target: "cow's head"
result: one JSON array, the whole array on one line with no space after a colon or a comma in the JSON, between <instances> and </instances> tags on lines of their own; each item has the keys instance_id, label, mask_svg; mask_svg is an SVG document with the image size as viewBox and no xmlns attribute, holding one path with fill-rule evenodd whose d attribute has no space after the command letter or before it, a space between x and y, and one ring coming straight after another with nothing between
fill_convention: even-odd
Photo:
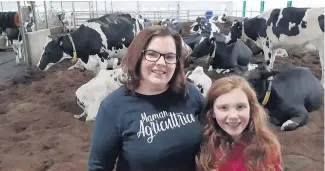
<instances>
[{"instance_id":1,"label":"cow's head","mask_svg":"<svg viewBox=\"0 0 325 171\"><path fill-rule=\"evenodd\" d=\"M226 36L222 34L218 33L207 32L203 31L201 34L201 39L195 45L192 53L191 56L197 58L205 56L209 54L210 55L212 55L215 47L215 42L225 42L226 40Z\"/></svg>"},{"instance_id":2,"label":"cow's head","mask_svg":"<svg viewBox=\"0 0 325 171\"><path fill-rule=\"evenodd\" d=\"M215 23L226 23L227 22L227 18L226 14L224 14L220 16L215 16L212 18L212 22Z\"/></svg>"},{"instance_id":3,"label":"cow's head","mask_svg":"<svg viewBox=\"0 0 325 171\"><path fill-rule=\"evenodd\" d=\"M197 17L195 22L190 26L190 34L192 34L202 31L200 30L205 30L205 26L207 22L205 19L206 18L201 17Z\"/></svg>"},{"instance_id":4,"label":"cow's head","mask_svg":"<svg viewBox=\"0 0 325 171\"><path fill-rule=\"evenodd\" d=\"M171 28L176 31L180 34L181 34L181 24L176 21L178 20L174 19L171 19L167 18L167 19L159 21L158 24L159 25L166 26L170 28Z\"/></svg>"},{"instance_id":5,"label":"cow's head","mask_svg":"<svg viewBox=\"0 0 325 171\"><path fill-rule=\"evenodd\" d=\"M235 20L232 25L230 29L230 31L227 37L228 37L226 43L229 44L233 43L237 41L238 38L239 40L242 36L243 26L242 22L240 22L236 20Z\"/></svg>"},{"instance_id":6,"label":"cow's head","mask_svg":"<svg viewBox=\"0 0 325 171\"><path fill-rule=\"evenodd\" d=\"M46 42L47 42L44 47L43 50L43 52L37 65L37 67L41 70L47 70L53 65L61 61L66 58L72 58L65 53L64 52L63 47L61 47L63 37L62 36L50 38L52 37L48 36Z\"/></svg>"},{"instance_id":7,"label":"cow's head","mask_svg":"<svg viewBox=\"0 0 325 171\"><path fill-rule=\"evenodd\" d=\"M268 78L272 76L274 76L280 72L277 70L272 69L268 71L265 64L261 62L256 69L249 71L247 71L244 75L244 76L250 83L254 88L257 93L257 94L259 101L262 101L266 92L268 88Z\"/></svg>"}]
</instances>

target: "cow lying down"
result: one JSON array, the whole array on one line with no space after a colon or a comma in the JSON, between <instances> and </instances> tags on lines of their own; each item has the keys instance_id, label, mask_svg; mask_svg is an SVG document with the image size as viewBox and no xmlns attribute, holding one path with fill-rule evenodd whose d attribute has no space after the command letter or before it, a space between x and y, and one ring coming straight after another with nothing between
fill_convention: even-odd
<instances>
[{"instance_id":1,"label":"cow lying down","mask_svg":"<svg viewBox=\"0 0 325 171\"><path fill-rule=\"evenodd\" d=\"M321 84L308 68L304 67L297 67L292 65L291 67L282 67L282 69L267 71L266 66L262 67L260 65L257 69L247 72L245 76L255 89L260 102L264 100L268 87L270 87L270 95L264 106L268 109L271 123L275 125L280 126L282 131L291 131L306 124L308 120L308 113L319 109L323 103L322 101L324 94L324 90ZM272 76L273 76L272 84L270 86L270 80L267 79Z\"/></svg>"},{"instance_id":2,"label":"cow lying down","mask_svg":"<svg viewBox=\"0 0 325 171\"><path fill-rule=\"evenodd\" d=\"M188 81L195 84L196 87L200 90L201 94L205 97L208 90L211 86L212 85L212 81L209 76L207 76L204 72L203 67L199 66L192 71L188 71L186 74L186 77L187 81Z\"/></svg>"},{"instance_id":3,"label":"cow lying down","mask_svg":"<svg viewBox=\"0 0 325 171\"><path fill-rule=\"evenodd\" d=\"M87 83L83 85L77 89L76 94L77 104L84 110L82 114L78 115L74 115L74 117L78 119L86 115L87 116L86 121L96 120L95 119L102 100L110 93L120 87L119 81L122 74L123 73L122 68L117 68L119 69L111 70L100 70L97 76L92 79Z\"/></svg>"}]
</instances>

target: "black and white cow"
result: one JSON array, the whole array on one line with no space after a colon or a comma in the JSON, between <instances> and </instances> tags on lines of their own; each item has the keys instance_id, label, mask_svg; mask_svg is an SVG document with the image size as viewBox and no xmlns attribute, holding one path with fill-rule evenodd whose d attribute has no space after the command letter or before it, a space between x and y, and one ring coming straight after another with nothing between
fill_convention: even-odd
<instances>
[{"instance_id":1,"label":"black and white cow","mask_svg":"<svg viewBox=\"0 0 325 171\"><path fill-rule=\"evenodd\" d=\"M6 46L10 46L12 47L16 57L16 64L18 65L20 64L20 60L24 58L24 52L22 36L20 30L20 28L7 28L1 27L0 30L0 34L5 37L6 41ZM31 17L31 20L29 21L25 21L23 22L25 31L26 33L35 31L35 27L34 22Z\"/></svg>"},{"instance_id":2,"label":"black and white cow","mask_svg":"<svg viewBox=\"0 0 325 171\"><path fill-rule=\"evenodd\" d=\"M211 20L213 19L211 17L210 20L206 21L206 19L202 17L197 17L195 22L190 26L190 34L201 33L202 31L203 30L208 31L212 31L214 33L219 33L220 31L220 29L216 26L215 21Z\"/></svg>"},{"instance_id":3,"label":"black and white cow","mask_svg":"<svg viewBox=\"0 0 325 171\"><path fill-rule=\"evenodd\" d=\"M180 23L175 19L172 19L169 18L162 20L158 22L158 25L161 25L166 26L173 29L174 30L180 34L182 34L182 24Z\"/></svg>"},{"instance_id":4,"label":"black and white cow","mask_svg":"<svg viewBox=\"0 0 325 171\"><path fill-rule=\"evenodd\" d=\"M207 75L205 73L203 67L199 66L197 66L193 71L189 71L186 73L186 77L187 81L188 81L194 84L198 89L204 97L205 97L208 91L212 84L212 82L211 78Z\"/></svg>"},{"instance_id":5,"label":"black and white cow","mask_svg":"<svg viewBox=\"0 0 325 171\"><path fill-rule=\"evenodd\" d=\"M89 55L99 55L101 63L93 66L98 66L102 69L107 69L107 64L111 61L116 61L124 55L128 47L136 36L144 27L144 20L141 15L132 16L126 13L114 13L112 14L107 14L98 18L88 20L72 33L70 33L72 41L70 39L68 35L60 36L49 41L45 46L41 57L37 65L40 70L46 70L50 67L66 58L71 58L73 55L73 48L72 43L75 45L76 52L78 61L75 65L69 68L69 70L75 68L86 68L89 59ZM113 67L114 70L117 67Z\"/></svg>"},{"instance_id":6,"label":"black and white cow","mask_svg":"<svg viewBox=\"0 0 325 171\"><path fill-rule=\"evenodd\" d=\"M227 16L224 14L221 16L215 16L211 18L210 18L208 22L203 18L202 17L198 17L194 23L189 27L191 28L190 32L192 33L201 34L202 31L212 31L213 34L217 33L226 34L226 35L229 34L230 30L231 27L234 21L237 21L238 18L243 18L241 17L237 17ZM263 50L255 44L252 40L249 39L244 41L244 42L252 51L254 56L263 52Z\"/></svg>"},{"instance_id":7,"label":"black and white cow","mask_svg":"<svg viewBox=\"0 0 325 171\"><path fill-rule=\"evenodd\" d=\"M193 58L197 58L202 57L208 55L212 58L209 63L209 71L214 69L218 73L226 73L237 69L244 70L249 70L254 69L258 65L252 64L256 62L254 62L254 58L252 58L253 54L249 47L247 47L243 41L239 40L233 44L227 45L225 42L227 38L225 34L215 33L202 31L200 40L195 46L191 55ZM252 61L253 63L249 63Z\"/></svg>"},{"instance_id":8,"label":"black and white cow","mask_svg":"<svg viewBox=\"0 0 325 171\"><path fill-rule=\"evenodd\" d=\"M302 8L288 7L286 8L277 8L263 12L262 14L250 19L246 19L241 22L234 22L229 33L227 42L232 43L241 38L248 38L253 40L259 47L263 49L265 61L268 69L272 69L275 60L274 49L282 48L288 51L292 51L306 49L312 51L318 48L320 60L322 67L322 77L321 81L323 85L324 77L324 8ZM311 45L313 46L306 46ZM312 47L314 48L307 48Z\"/></svg>"},{"instance_id":9,"label":"black and white cow","mask_svg":"<svg viewBox=\"0 0 325 171\"><path fill-rule=\"evenodd\" d=\"M78 88L75 94L76 96L77 104L83 109L83 113L79 115L74 115L75 118L79 119L83 117L83 116L87 116L85 121L88 121L95 120L98 110L102 100L110 93L112 92L121 86L119 80L124 76L122 68L117 68L119 69L109 70L100 70L98 74L88 82L84 84Z\"/></svg>"},{"instance_id":10,"label":"black and white cow","mask_svg":"<svg viewBox=\"0 0 325 171\"><path fill-rule=\"evenodd\" d=\"M17 66L19 64L21 59L23 59L23 55L22 42L23 44L22 38L22 34L21 36L19 28L0 28L2 36L4 36L6 40L6 46L11 46L15 54L16 58L16 62Z\"/></svg>"},{"instance_id":11,"label":"black and white cow","mask_svg":"<svg viewBox=\"0 0 325 171\"><path fill-rule=\"evenodd\" d=\"M283 66L287 64L283 64L282 69L276 70L272 69L268 71L264 63L264 67L260 66L256 69L245 73L245 77L252 85L255 89L260 103L266 108L268 109L271 123L275 125L280 126L282 131L291 131L306 124L308 120L308 113L317 110L323 105L324 89L319 81L307 67L298 67L293 65L284 67ZM270 93L269 99L264 99L269 86L270 86ZM273 76L272 84L268 78Z\"/></svg>"},{"instance_id":12,"label":"black and white cow","mask_svg":"<svg viewBox=\"0 0 325 171\"><path fill-rule=\"evenodd\" d=\"M57 15L58 19L62 24L67 31L68 32L72 32L74 28L74 24L73 19L74 17L73 12L67 12L63 11Z\"/></svg>"}]
</instances>

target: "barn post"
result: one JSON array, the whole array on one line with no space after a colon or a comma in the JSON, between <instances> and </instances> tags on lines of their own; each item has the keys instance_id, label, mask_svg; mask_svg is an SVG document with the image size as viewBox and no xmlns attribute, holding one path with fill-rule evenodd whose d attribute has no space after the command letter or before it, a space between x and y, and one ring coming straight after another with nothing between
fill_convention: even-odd
<instances>
[{"instance_id":1,"label":"barn post","mask_svg":"<svg viewBox=\"0 0 325 171\"><path fill-rule=\"evenodd\" d=\"M191 21L190 20L190 10L188 8L187 13L187 22Z\"/></svg>"},{"instance_id":2,"label":"barn post","mask_svg":"<svg viewBox=\"0 0 325 171\"><path fill-rule=\"evenodd\" d=\"M64 2L60 1L61 7L61 11L63 11L63 3Z\"/></svg>"},{"instance_id":3,"label":"barn post","mask_svg":"<svg viewBox=\"0 0 325 171\"><path fill-rule=\"evenodd\" d=\"M113 2L111 0L111 13L115 12L113 10Z\"/></svg>"},{"instance_id":4,"label":"barn post","mask_svg":"<svg viewBox=\"0 0 325 171\"><path fill-rule=\"evenodd\" d=\"M73 20L74 30L76 30L76 17L75 10L74 1L72 1L72 5L73 15Z\"/></svg>"},{"instance_id":5,"label":"barn post","mask_svg":"<svg viewBox=\"0 0 325 171\"><path fill-rule=\"evenodd\" d=\"M287 7L292 7L292 1L287 1Z\"/></svg>"},{"instance_id":6,"label":"barn post","mask_svg":"<svg viewBox=\"0 0 325 171\"><path fill-rule=\"evenodd\" d=\"M29 1L31 6L33 18L34 23L35 27L35 31L38 31L38 27L36 15L35 8L35 1Z\"/></svg>"},{"instance_id":7,"label":"barn post","mask_svg":"<svg viewBox=\"0 0 325 171\"><path fill-rule=\"evenodd\" d=\"M31 65L31 58L29 56L29 50L27 45L27 41L25 33L25 29L23 23L23 15L21 11L20 1L17 1L18 10L19 16L20 27L19 27L21 35L22 35L23 46L24 50L23 52L25 57L24 58L25 62L29 68Z\"/></svg>"},{"instance_id":8,"label":"barn post","mask_svg":"<svg viewBox=\"0 0 325 171\"><path fill-rule=\"evenodd\" d=\"M90 20L92 18L91 9L91 1L89 1L89 10Z\"/></svg>"},{"instance_id":9,"label":"barn post","mask_svg":"<svg viewBox=\"0 0 325 171\"><path fill-rule=\"evenodd\" d=\"M99 1L95 1L96 9L96 18L98 18L98 5L97 7L98 3L97 2Z\"/></svg>"},{"instance_id":10,"label":"barn post","mask_svg":"<svg viewBox=\"0 0 325 171\"><path fill-rule=\"evenodd\" d=\"M104 1L105 7L105 14L107 14L107 5L106 1Z\"/></svg>"},{"instance_id":11,"label":"barn post","mask_svg":"<svg viewBox=\"0 0 325 171\"><path fill-rule=\"evenodd\" d=\"M177 19L179 22L180 9L180 3L181 2L177 1Z\"/></svg>"},{"instance_id":12,"label":"barn post","mask_svg":"<svg viewBox=\"0 0 325 171\"><path fill-rule=\"evenodd\" d=\"M246 9L246 1L243 1L242 13L242 17L245 17Z\"/></svg>"},{"instance_id":13,"label":"barn post","mask_svg":"<svg viewBox=\"0 0 325 171\"><path fill-rule=\"evenodd\" d=\"M140 14L140 2L139 1L135 1L137 2L137 13Z\"/></svg>"},{"instance_id":14,"label":"barn post","mask_svg":"<svg viewBox=\"0 0 325 171\"><path fill-rule=\"evenodd\" d=\"M48 29L49 28L48 21L48 17L47 10L46 1L43 1L44 5L44 9L45 19L46 28Z\"/></svg>"},{"instance_id":15,"label":"barn post","mask_svg":"<svg viewBox=\"0 0 325 171\"><path fill-rule=\"evenodd\" d=\"M264 12L264 9L265 1L261 1L260 8L260 13Z\"/></svg>"}]
</instances>

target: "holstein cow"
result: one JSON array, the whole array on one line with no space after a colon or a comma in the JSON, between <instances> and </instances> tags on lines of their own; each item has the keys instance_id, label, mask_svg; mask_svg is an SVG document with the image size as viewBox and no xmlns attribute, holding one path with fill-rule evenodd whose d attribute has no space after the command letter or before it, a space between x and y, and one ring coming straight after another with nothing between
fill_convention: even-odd
<instances>
[{"instance_id":1,"label":"holstein cow","mask_svg":"<svg viewBox=\"0 0 325 171\"><path fill-rule=\"evenodd\" d=\"M6 46L10 46L12 47L16 57L16 64L18 65L20 64L20 60L23 59L23 49L22 42L23 44L22 38L22 34L21 36L19 28L2 28L2 35L7 39L6 44Z\"/></svg>"},{"instance_id":2,"label":"holstein cow","mask_svg":"<svg viewBox=\"0 0 325 171\"><path fill-rule=\"evenodd\" d=\"M214 33L219 33L220 31L220 29L216 26L215 21L214 23L211 19L207 21L206 20L206 19L202 17L197 17L195 22L190 26L191 30L190 28L190 34L200 33L203 31L201 30L212 31Z\"/></svg>"},{"instance_id":3,"label":"holstein cow","mask_svg":"<svg viewBox=\"0 0 325 171\"><path fill-rule=\"evenodd\" d=\"M288 7L286 8L277 8L266 11L256 17L239 22L235 21L228 36L229 38L226 42L232 43L236 41L240 38L248 38L254 40L259 47L263 49L265 61L268 69L272 70L275 58L274 50L278 48L283 48L286 50L307 49L312 51L318 48L320 60L322 67L322 77L321 81L323 85L324 77L324 8L302 8ZM308 44L314 45L308 47Z\"/></svg>"},{"instance_id":4,"label":"holstein cow","mask_svg":"<svg viewBox=\"0 0 325 171\"><path fill-rule=\"evenodd\" d=\"M214 35L216 33L229 34L231 26L232 26L234 20L238 21L237 20L232 18L239 18L237 17L233 17L227 16L224 14L220 17L221 16L217 16L210 18L208 22L203 18L202 17L198 17L196 20L196 22L194 22L190 28L193 28L189 31L193 34L194 33L198 34L202 33L203 29L205 31L212 31ZM252 40L248 39L248 40L243 41L252 51L253 55L255 55L259 54L263 52L263 50L256 45Z\"/></svg>"},{"instance_id":5,"label":"holstein cow","mask_svg":"<svg viewBox=\"0 0 325 171\"><path fill-rule=\"evenodd\" d=\"M171 28L180 34L182 34L182 24L176 21L178 20L174 19L167 18L167 19L159 21L158 24L159 25L161 25L166 26Z\"/></svg>"},{"instance_id":6,"label":"holstein cow","mask_svg":"<svg viewBox=\"0 0 325 171\"><path fill-rule=\"evenodd\" d=\"M255 89L260 102L268 109L271 123L275 125L280 126L282 131L291 131L306 124L308 120L308 113L318 109L323 105L324 89L318 80L307 67L297 67L293 65L289 67L276 70L272 69L268 71L264 63L264 67L260 67L252 71L246 72L245 76ZM273 80L269 80L267 79L273 75Z\"/></svg>"},{"instance_id":7,"label":"holstein cow","mask_svg":"<svg viewBox=\"0 0 325 171\"><path fill-rule=\"evenodd\" d=\"M199 90L204 97L205 97L208 90L211 86L212 85L212 81L209 76L207 76L204 72L203 67L199 66L192 71L188 71L186 74L186 77L187 81L191 82L191 83L195 84L195 85Z\"/></svg>"},{"instance_id":8,"label":"holstein cow","mask_svg":"<svg viewBox=\"0 0 325 171\"><path fill-rule=\"evenodd\" d=\"M213 69L218 73L227 73L231 71L239 69L242 70L249 70L253 69L258 66L249 62L254 60L253 55L251 50L240 40L235 43L228 45L225 44L226 36L218 33L214 34L210 33L212 32L207 32L203 31L201 35L202 35L201 39L195 46L191 55L196 58L208 55L213 59L209 63L209 72Z\"/></svg>"},{"instance_id":9,"label":"holstein cow","mask_svg":"<svg viewBox=\"0 0 325 171\"><path fill-rule=\"evenodd\" d=\"M57 15L59 21L61 22L64 27L65 29L66 27L67 32L72 32L74 28L74 24L73 20L74 16L73 17L73 12L69 12L67 13L64 11L63 11Z\"/></svg>"},{"instance_id":10,"label":"holstein cow","mask_svg":"<svg viewBox=\"0 0 325 171\"><path fill-rule=\"evenodd\" d=\"M83 113L79 115L74 115L74 117L78 119L81 118L86 115L86 121L88 121L95 120L98 110L102 100L110 93L112 92L121 86L119 80L123 77L123 73L122 68L117 68L119 69L111 70L100 70L97 76L92 79L88 82L77 89L76 93L76 97L77 103L83 110Z\"/></svg>"},{"instance_id":11,"label":"holstein cow","mask_svg":"<svg viewBox=\"0 0 325 171\"><path fill-rule=\"evenodd\" d=\"M101 60L101 69L107 69L108 62L112 61L116 61L124 55L128 47L136 36L144 27L144 20L141 15L132 16L126 13L115 13L111 14L107 14L98 18L88 20L72 33L54 38L45 45L42 55L37 65L40 70L48 70L48 68L66 58L71 58L75 52L78 61L75 65L69 68L69 70L75 68L86 68L89 59L89 55L98 55Z\"/></svg>"}]
</instances>

